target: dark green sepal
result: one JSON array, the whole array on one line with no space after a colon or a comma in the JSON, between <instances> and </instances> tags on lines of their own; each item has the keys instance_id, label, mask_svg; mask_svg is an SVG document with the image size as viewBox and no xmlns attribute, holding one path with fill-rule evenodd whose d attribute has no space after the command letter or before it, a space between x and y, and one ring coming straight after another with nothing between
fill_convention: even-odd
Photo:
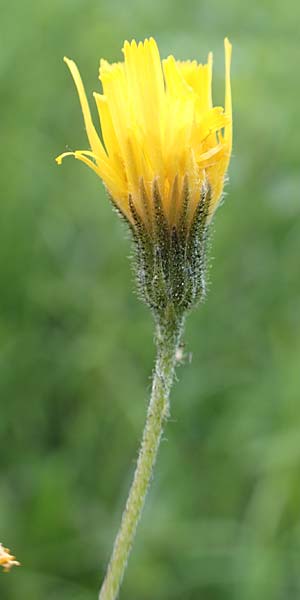
<instances>
[{"instance_id":1,"label":"dark green sepal","mask_svg":"<svg viewBox=\"0 0 300 600\"><path fill-rule=\"evenodd\" d=\"M175 313L180 318L204 297L205 291L206 252L209 208L211 194L209 188L203 188L197 205L192 218L190 218L190 197L187 179L183 187L181 201L181 208L174 225L170 225L165 214L158 184L154 182L152 198L152 226L147 225L138 212L131 198L129 198L129 205L132 218L131 228L135 249L135 255L134 262L139 295L150 307L157 318L164 314L167 307L172 305Z\"/></svg>"}]
</instances>

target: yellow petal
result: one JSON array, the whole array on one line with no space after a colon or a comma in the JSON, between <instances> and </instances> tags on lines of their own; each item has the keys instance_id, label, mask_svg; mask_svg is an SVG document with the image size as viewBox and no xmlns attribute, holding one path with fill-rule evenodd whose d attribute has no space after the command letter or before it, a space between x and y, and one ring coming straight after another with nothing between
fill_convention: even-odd
<instances>
[{"instance_id":1,"label":"yellow petal","mask_svg":"<svg viewBox=\"0 0 300 600\"><path fill-rule=\"evenodd\" d=\"M72 75L78 94L82 110L83 115L88 138L91 147L95 155L103 156L105 153L99 137L93 124L87 99L81 77L75 62L65 57L64 56L64 61L65 61Z\"/></svg>"},{"instance_id":2,"label":"yellow petal","mask_svg":"<svg viewBox=\"0 0 300 600\"><path fill-rule=\"evenodd\" d=\"M224 139L225 139L228 145L228 150L230 154L232 145L232 102L231 89L230 74L231 64L232 46L227 37L224 41L225 55L225 112L230 119L230 123L225 129Z\"/></svg>"}]
</instances>

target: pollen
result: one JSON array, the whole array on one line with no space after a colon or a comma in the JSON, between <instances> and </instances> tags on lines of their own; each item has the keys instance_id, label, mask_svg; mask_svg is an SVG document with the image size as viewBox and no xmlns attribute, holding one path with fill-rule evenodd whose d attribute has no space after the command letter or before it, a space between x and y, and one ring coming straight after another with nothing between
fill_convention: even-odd
<instances>
[{"instance_id":1,"label":"pollen","mask_svg":"<svg viewBox=\"0 0 300 600\"><path fill-rule=\"evenodd\" d=\"M199 64L195 61L178 61L171 55L162 61L155 40L151 38L138 43L125 41L123 48L124 61L111 64L104 60L100 61L99 77L102 87L102 93L94 92L94 98L99 117L101 136L94 125L81 77L76 64L68 58L64 59L72 75L79 97L89 145L89 149L63 153L55 159L60 165L63 158L70 155L85 163L102 179L107 190L115 205L127 220L133 223L131 202L143 222L153 222L153 189L158 187L165 217L170 226L177 224L185 195L184 190L188 181L190 224L204 189L210 189L210 203L207 219L211 219L221 199L232 148L232 110L230 77L231 45L228 39L224 40L225 54L225 92L224 107L212 105L212 71L213 61L211 52L205 64Z\"/></svg>"}]
</instances>

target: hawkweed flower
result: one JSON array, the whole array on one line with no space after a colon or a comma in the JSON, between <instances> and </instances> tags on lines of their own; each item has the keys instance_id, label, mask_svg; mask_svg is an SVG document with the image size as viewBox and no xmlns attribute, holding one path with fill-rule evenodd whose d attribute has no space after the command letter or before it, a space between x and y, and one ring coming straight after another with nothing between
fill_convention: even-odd
<instances>
[{"instance_id":1,"label":"hawkweed flower","mask_svg":"<svg viewBox=\"0 0 300 600\"><path fill-rule=\"evenodd\" d=\"M71 155L88 165L102 180L114 205L130 227L135 245L135 264L139 294L152 310L156 324L157 358L149 409L136 471L104 583L100 592L100 600L113 600L117 596L150 480L164 422L169 410L169 396L185 315L205 295L206 242L209 225L221 199L232 149L232 114L230 76L231 43L225 38L225 107L212 105L212 53L205 64L199 64L195 61L177 61L172 55L162 61L155 40L151 38L139 43L126 41L123 48L124 61L110 64L105 60L100 61L99 78L102 85L102 93L94 93L102 134L101 138L93 122L83 84L76 64L68 58L64 59L72 74L79 97L89 144L89 149L65 152L55 159L60 165L63 158Z\"/></svg>"},{"instance_id":2,"label":"hawkweed flower","mask_svg":"<svg viewBox=\"0 0 300 600\"><path fill-rule=\"evenodd\" d=\"M9 549L4 547L1 542L0 545L0 565L2 568L4 572L9 572L12 567L15 566L20 566L20 564L16 559L16 557L11 554Z\"/></svg>"},{"instance_id":3,"label":"hawkweed flower","mask_svg":"<svg viewBox=\"0 0 300 600\"><path fill-rule=\"evenodd\" d=\"M93 123L87 99L79 72L74 62L65 58L78 91L90 149L62 153L56 160L60 164L64 157L72 155L95 171L103 181L114 204L130 224L137 247L137 267L138 284L141 295L156 312L171 301L179 312L183 312L202 297L205 287L205 243L208 225L220 201L231 152L232 140L232 120L230 74L231 44L225 39L225 107L214 107L212 101L212 53L209 54L207 64L199 64L195 61L176 61L172 55L162 62L155 42L152 38L143 42L124 42L124 62L110 64L102 59L100 63L99 76L104 93L94 93L102 131L102 141Z\"/></svg>"}]
</instances>

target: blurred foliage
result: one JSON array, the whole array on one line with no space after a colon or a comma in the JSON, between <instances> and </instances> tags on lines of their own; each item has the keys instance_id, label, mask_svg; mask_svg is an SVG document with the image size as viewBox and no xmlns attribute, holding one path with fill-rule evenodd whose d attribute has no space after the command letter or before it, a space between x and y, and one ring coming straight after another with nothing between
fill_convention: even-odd
<instances>
[{"instance_id":1,"label":"blurred foliage","mask_svg":"<svg viewBox=\"0 0 300 600\"><path fill-rule=\"evenodd\" d=\"M107 562L133 470L146 410L154 353L151 317L133 293L128 237L107 201L101 183L88 169L71 159L58 169L53 158L66 147L87 148L81 113L71 77L61 59L65 54L77 60L89 94L97 87L98 58L119 59L123 40L155 35L163 56L173 52L177 57L203 59L211 48L215 53L215 100L223 100L223 37L228 34L234 46L233 79L235 139L228 198L215 219L208 301L189 317L186 334L186 364L178 369L178 382L172 393L172 418L167 427L154 480L122 590L123 600L293 600L300 595L300 436L299 369L300 354L299 201L299 138L295 127L299 114L299 32L300 4L295 0L254 0L250 4L234 0L139 1L135 0L66 0L11 2L1 3L0 62L1 89L0 350L1 443L0 540L12 549L24 566L0 578L0 600L89 600L95 598Z\"/></svg>"}]
</instances>

